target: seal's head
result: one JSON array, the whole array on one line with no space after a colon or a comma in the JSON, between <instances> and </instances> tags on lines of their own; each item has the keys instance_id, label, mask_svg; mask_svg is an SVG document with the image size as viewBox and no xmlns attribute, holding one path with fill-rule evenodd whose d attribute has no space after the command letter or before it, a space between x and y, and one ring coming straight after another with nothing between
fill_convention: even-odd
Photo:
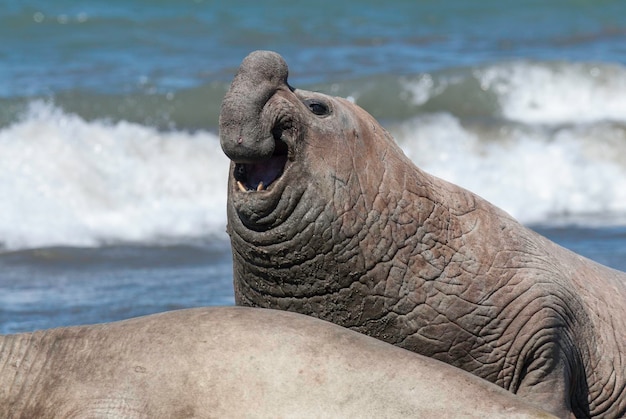
<instances>
[{"instance_id":1,"label":"seal's head","mask_svg":"<svg viewBox=\"0 0 626 419\"><path fill-rule=\"evenodd\" d=\"M273 242L280 234L293 236L294 231L301 231L330 206L340 214L346 211L345 206L353 207L357 198L353 193L347 197L348 185L359 182L359 189L376 188L384 171L383 167L368 171L368 162L374 159L381 162L391 147L398 156L402 154L391 138L369 114L347 100L293 88L287 83L288 69L282 57L276 53L267 51L256 51L244 59L223 102L220 117L220 136L222 149L232 162L229 184L229 228L245 235L273 230Z\"/></svg>"}]
</instances>

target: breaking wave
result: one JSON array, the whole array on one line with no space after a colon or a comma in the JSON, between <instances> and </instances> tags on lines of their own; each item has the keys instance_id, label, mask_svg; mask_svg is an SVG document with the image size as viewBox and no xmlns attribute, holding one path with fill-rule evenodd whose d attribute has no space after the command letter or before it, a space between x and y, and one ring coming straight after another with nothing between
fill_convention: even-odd
<instances>
[{"instance_id":1,"label":"breaking wave","mask_svg":"<svg viewBox=\"0 0 626 419\"><path fill-rule=\"evenodd\" d=\"M392 128L392 133L415 163L426 171L471 190L505 210L521 221L527 223L552 223L564 217L593 215L596 221L609 223L618 214L626 214L626 127L610 123L561 127L465 125L451 114L432 114Z\"/></svg>"},{"instance_id":2,"label":"breaking wave","mask_svg":"<svg viewBox=\"0 0 626 419\"><path fill-rule=\"evenodd\" d=\"M0 243L7 250L58 245L93 246L114 242L158 242L202 238L224 233L226 186L228 161L221 151L217 135L207 132L161 132L153 128L123 121L112 124L98 121L88 122L78 116L64 112L50 104L34 102L22 120L0 131L0 192L3 202L0 218Z\"/></svg>"},{"instance_id":3,"label":"breaking wave","mask_svg":"<svg viewBox=\"0 0 626 419\"><path fill-rule=\"evenodd\" d=\"M39 99L11 99L0 117L0 194L3 203L0 215L0 248L7 250L59 245L96 246L122 242L163 243L224 238L226 191L228 164L216 136L219 104L227 85L219 84L162 95L126 97L126 102L110 97L87 94L58 94L54 101ZM353 99L382 122L416 164L427 171L469 189L497 205L525 223L549 223L564 216L593 215L594 219L609 222L613 214L626 215L626 68L613 64L525 62L502 63L403 76L387 75L316 86L316 90Z\"/></svg>"}]
</instances>

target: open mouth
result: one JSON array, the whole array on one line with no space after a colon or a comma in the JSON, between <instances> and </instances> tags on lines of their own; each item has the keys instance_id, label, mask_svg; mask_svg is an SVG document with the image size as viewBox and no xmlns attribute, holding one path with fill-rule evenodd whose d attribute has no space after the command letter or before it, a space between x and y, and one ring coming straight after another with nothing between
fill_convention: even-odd
<instances>
[{"instance_id":1,"label":"open mouth","mask_svg":"<svg viewBox=\"0 0 626 419\"><path fill-rule=\"evenodd\" d=\"M266 190L273 183L283 174L288 158L288 147L286 143L280 139L276 139L273 155L268 159L263 161L252 163L239 163L235 164L234 175L238 189L243 192L260 191Z\"/></svg>"}]
</instances>

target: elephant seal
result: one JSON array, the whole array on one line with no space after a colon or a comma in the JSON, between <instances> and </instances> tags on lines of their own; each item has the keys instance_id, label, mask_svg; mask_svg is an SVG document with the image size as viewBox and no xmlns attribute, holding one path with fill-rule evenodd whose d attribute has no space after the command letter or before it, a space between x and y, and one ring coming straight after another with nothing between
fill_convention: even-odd
<instances>
[{"instance_id":1,"label":"elephant seal","mask_svg":"<svg viewBox=\"0 0 626 419\"><path fill-rule=\"evenodd\" d=\"M419 170L403 153L390 135L364 110L346 100L290 87L287 65L279 54L258 50L244 59L223 101L220 117L221 148L231 160L227 208L229 233L233 252L236 304L288 310L318 317L463 369L534 402L559 416L621 417L626 415L626 275L598 264L566 250L519 224L511 216L470 192Z\"/></svg>"},{"instance_id":2,"label":"elephant seal","mask_svg":"<svg viewBox=\"0 0 626 419\"><path fill-rule=\"evenodd\" d=\"M294 313L239 307L178 310L109 324L71 327L0 337L0 417L5 418L132 418L350 417L514 417L550 417L499 387L452 367L326 322Z\"/></svg>"}]
</instances>

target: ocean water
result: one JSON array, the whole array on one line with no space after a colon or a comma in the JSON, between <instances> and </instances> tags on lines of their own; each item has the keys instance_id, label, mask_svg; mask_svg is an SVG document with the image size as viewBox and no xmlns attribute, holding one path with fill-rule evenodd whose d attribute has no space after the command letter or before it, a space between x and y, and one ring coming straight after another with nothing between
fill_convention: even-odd
<instances>
[{"instance_id":1,"label":"ocean water","mask_svg":"<svg viewBox=\"0 0 626 419\"><path fill-rule=\"evenodd\" d=\"M284 55L290 67L290 81L293 86L350 98L382 122L417 165L434 174L472 190L558 243L609 266L626 271L626 20L626 3L619 0L494 1L319 1L312 4L278 0L265 1L97 0L88 2L29 0L6 0L0 14L0 333L115 320L176 308L233 304L231 262L225 227L227 161L218 144L217 123L221 100L241 60L254 49L272 49Z\"/></svg>"}]
</instances>

